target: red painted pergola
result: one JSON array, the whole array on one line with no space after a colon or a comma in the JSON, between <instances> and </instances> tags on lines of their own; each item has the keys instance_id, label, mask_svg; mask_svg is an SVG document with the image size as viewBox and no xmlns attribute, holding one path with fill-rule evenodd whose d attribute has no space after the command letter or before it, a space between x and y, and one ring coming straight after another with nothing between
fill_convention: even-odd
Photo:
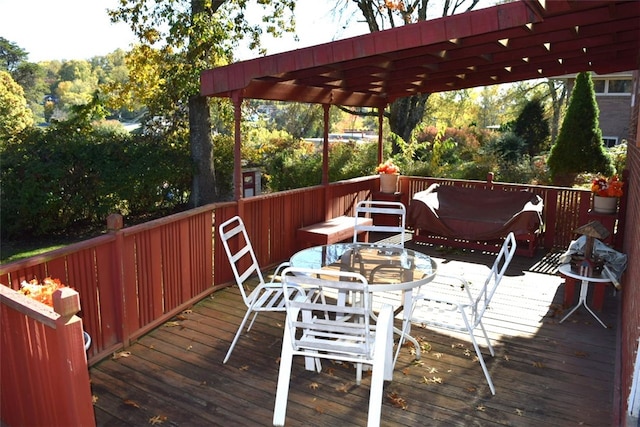
<instances>
[{"instance_id":1,"label":"red painted pergola","mask_svg":"<svg viewBox=\"0 0 640 427\"><path fill-rule=\"evenodd\" d=\"M241 197L240 145L240 106L244 98L318 103L325 105L324 160L323 182L327 183L328 113L330 105L358 106L378 108L380 126L385 107L396 99L420 93L431 93L563 75L587 71L603 74L637 69L640 56L640 0L521 0L484 9L404 26L397 28L232 64L201 72L201 96L228 97L234 102L236 113L235 141L236 145L235 171L236 197ZM379 161L383 136L379 133Z\"/></svg>"}]
</instances>

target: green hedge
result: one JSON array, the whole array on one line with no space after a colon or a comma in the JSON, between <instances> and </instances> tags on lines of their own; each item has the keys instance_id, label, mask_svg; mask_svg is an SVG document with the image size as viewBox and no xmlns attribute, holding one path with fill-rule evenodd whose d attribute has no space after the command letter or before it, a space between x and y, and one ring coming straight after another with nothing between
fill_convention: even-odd
<instances>
[{"instance_id":1,"label":"green hedge","mask_svg":"<svg viewBox=\"0 0 640 427\"><path fill-rule=\"evenodd\" d=\"M158 210L170 208L186 202L191 184L191 164L186 143L147 136L132 135L122 130L106 127L76 128L68 124L57 124L47 129L33 128L24 133L16 143L2 145L0 154L2 187L1 192L2 213L1 218L2 235L6 237L35 236L60 232L77 223L103 225L110 213L117 212L127 215L152 214Z\"/></svg>"}]
</instances>

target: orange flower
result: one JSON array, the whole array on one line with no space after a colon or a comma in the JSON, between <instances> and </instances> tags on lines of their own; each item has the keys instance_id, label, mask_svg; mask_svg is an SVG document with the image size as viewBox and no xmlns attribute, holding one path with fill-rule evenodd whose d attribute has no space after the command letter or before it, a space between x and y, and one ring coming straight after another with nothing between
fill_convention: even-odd
<instances>
[{"instance_id":1,"label":"orange flower","mask_svg":"<svg viewBox=\"0 0 640 427\"><path fill-rule=\"evenodd\" d=\"M598 196L607 197L621 197L623 193L622 188L622 183L623 182L619 181L617 174L609 178L601 177L595 178L592 182L591 188L591 192Z\"/></svg>"},{"instance_id":2,"label":"orange flower","mask_svg":"<svg viewBox=\"0 0 640 427\"><path fill-rule=\"evenodd\" d=\"M391 159L390 159L385 162L380 164L376 167L375 172L379 174L399 174L400 172L399 168L395 165Z\"/></svg>"},{"instance_id":3,"label":"orange flower","mask_svg":"<svg viewBox=\"0 0 640 427\"><path fill-rule=\"evenodd\" d=\"M33 279L28 282L24 280L21 284L20 292L27 296L48 306L53 307L52 295L55 290L65 287L65 285L61 283L59 279L53 279L48 277L43 280L42 284L39 283L37 279Z\"/></svg>"}]
</instances>

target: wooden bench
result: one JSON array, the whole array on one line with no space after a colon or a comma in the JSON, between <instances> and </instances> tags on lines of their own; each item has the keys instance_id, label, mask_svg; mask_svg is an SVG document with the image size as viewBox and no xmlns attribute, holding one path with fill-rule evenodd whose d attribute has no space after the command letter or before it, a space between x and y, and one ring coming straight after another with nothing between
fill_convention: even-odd
<instances>
[{"instance_id":1,"label":"wooden bench","mask_svg":"<svg viewBox=\"0 0 640 427\"><path fill-rule=\"evenodd\" d=\"M300 248L304 248L312 246L331 244L347 240L352 240L355 227L355 217L344 216L340 216L324 222L318 223L298 229L296 235L297 241ZM358 225L373 225L372 218L358 218ZM363 231L364 237L364 241L368 241L368 233Z\"/></svg>"}]
</instances>

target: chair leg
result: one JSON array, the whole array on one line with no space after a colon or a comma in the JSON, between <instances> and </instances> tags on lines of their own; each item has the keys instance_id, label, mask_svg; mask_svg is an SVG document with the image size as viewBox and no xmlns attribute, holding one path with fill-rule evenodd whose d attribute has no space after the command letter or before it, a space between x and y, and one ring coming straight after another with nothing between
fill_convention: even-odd
<instances>
[{"instance_id":1,"label":"chair leg","mask_svg":"<svg viewBox=\"0 0 640 427\"><path fill-rule=\"evenodd\" d=\"M285 421L290 379L292 366L293 352L293 348L290 339L290 332L287 326L285 324L280 362L274 411L273 422L273 426L284 426Z\"/></svg>"},{"instance_id":2,"label":"chair leg","mask_svg":"<svg viewBox=\"0 0 640 427\"><path fill-rule=\"evenodd\" d=\"M368 415L368 427L380 426L380 423L384 380L391 380L392 370L391 364L393 339L392 322L391 307L385 304L379 316L380 321L377 326L374 344L374 357L372 369L372 375Z\"/></svg>"},{"instance_id":3,"label":"chair leg","mask_svg":"<svg viewBox=\"0 0 640 427\"><path fill-rule=\"evenodd\" d=\"M484 374L488 384L493 395L495 395L495 388L481 352L474 335L473 330L463 310L461 314L469 335L482 368ZM490 343L488 336L481 322L479 324L483 332L484 336L487 341L492 356L496 355L495 354L493 348Z\"/></svg>"},{"instance_id":4,"label":"chair leg","mask_svg":"<svg viewBox=\"0 0 640 427\"><path fill-rule=\"evenodd\" d=\"M482 331L488 347L490 351L490 353L492 357L495 356L495 352L493 347L488 336L484 327L481 321L480 320L479 325Z\"/></svg>"},{"instance_id":5,"label":"chair leg","mask_svg":"<svg viewBox=\"0 0 640 427\"><path fill-rule=\"evenodd\" d=\"M251 312L251 311L250 307L246 312L244 317L238 329L225 357L223 361L223 364L227 362L237 342L246 322ZM255 317L254 315L254 319L255 321ZM257 311L256 314L257 316Z\"/></svg>"}]
</instances>

